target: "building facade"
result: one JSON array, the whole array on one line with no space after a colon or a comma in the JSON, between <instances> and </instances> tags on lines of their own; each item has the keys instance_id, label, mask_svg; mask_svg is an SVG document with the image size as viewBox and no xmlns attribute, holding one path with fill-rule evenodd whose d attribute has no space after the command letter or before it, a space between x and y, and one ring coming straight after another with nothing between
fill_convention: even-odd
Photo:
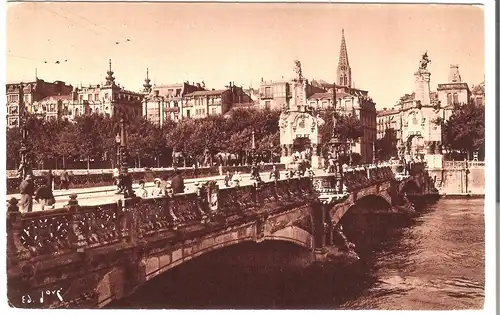
<instances>
[{"instance_id":1,"label":"building facade","mask_svg":"<svg viewBox=\"0 0 500 315\"><path fill-rule=\"evenodd\" d=\"M430 72L426 69L420 69L415 74L415 91L411 94L405 94L393 108L381 110L377 114L377 139L389 138L400 148L398 153L395 144L391 151L393 157L404 154L406 159L417 158L425 159L426 155L428 164L438 167L442 164L441 149L440 149L442 138L440 123L447 121L452 114L454 104L467 103L471 100L481 102L484 98L480 88L477 89L478 93L477 100L467 83L462 81L458 65L451 64L449 69L448 82L437 85L437 92L430 92Z\"/></svg>"},{"instance_id":2,"label":"building facade","mask_svg":"<svg viewBox=\"0 0 500 315\"><path fill-rule=\"evenodd\" d=\"M233 82L230 82L226 89L216 90L215 89L209 90L196 91L185 95L183 99L182 118L204 118L213 115L224 115L236 104L245 104L252 103L250 96L244 92L242 87L235 86Z\"/></svg>"},{"instance_id":3,"label":"building facade","mask_svg":"<svg viewBox=\"0 0 500 315\"><path fill-rule=\"evenodd\" d=\"M23 83L22 82L9 84L6 84L7 112L7 127L14 127L19 126L20 118L20 113L25 109L29 112L34 112L35 107L32 105L44 99L52 96L56 98L66 95L70 95L73 89L73 87L62 81L56 81L52 83L36 78L35 81ZM52 107L48 106L45 110L53 116L58 114L57 107Z\"/></svg>"},{"instance_id":4,"label":"building facade","mask_svg":"<svg viewBox=\"0 0 500 315\"><path fill-rule=\"evenodd\" d=\"M260 108L275 110L281 110L289 107L291 96L290 82L284 79L275 81L271 80L265 82L262 78L261 81L259 91L259 104Z\"/></svg>"},{"instance_id":5,"label":"building facade","mask_svg":"<svg viewBox=\"0 0 500 315\"><path fill-rule=\"evenodd\" d=\"M191 84L187 82L172 84L150 86L150 81L147 74L144 86L144 91L145 95L142 102L142 115L146 117L149 120L162 126L167 119L178 121L183 118L183 110L186 99L185 96L196 91L205 91L205 86L204 82Z\"/></svg>"}]
</instances>

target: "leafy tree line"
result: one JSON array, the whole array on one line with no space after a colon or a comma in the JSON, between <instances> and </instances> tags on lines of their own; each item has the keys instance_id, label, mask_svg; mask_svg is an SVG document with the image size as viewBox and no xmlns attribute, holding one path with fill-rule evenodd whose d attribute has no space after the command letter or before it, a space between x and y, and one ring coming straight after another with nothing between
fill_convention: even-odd
<instances>
[{"instance_id":1,"label":"leafy tree line","mask_svg":"<svg viewBox=\"0 0 500 315\"><path fill-rule=\"evenodd\" d=\"M484 105L478 105L472 101L468 103L456 104L455 103L452 114L447 121L442 124L443 147L449 151L459 152L462 158L466 157L472 160L474 152L479 152L479 159L484 159L485 147L485 109Z\"/></svg>"},{"instance_id":2,"label":"leafy tree line","mask_svg":"<svg viewBox=\"0 0 500 315\"><path fill-rule=\"evenodd\" d=\"M130 158L129 165L140 167L151 167L170 166L172 162L172 152L182 152L183 156L195 158L201 161L206 153L212 156L221 152L227 152L233 154L241 154L251 149L253 130L255 135L255 141L258 151L266 151L279 157L281 151L279 135L279 111L246 109L232 111L231 117L215 116L199 119L187 119L177 122L169 120L161 127L142 117L132 117L128 119L127 130L127 139ZM119 118L94 114L87 116L77 116L73 123L65 120L49 120L34 116L28 116L27 123L28 134L27 145L32 153L32 164L35 169L60 168L106 168L115 167L118 145L115 139L119 133ZM355 138L362 134L359 121L353 117L336 115L337 123L333 129L334 112L329 109L319 114L326 122L319 128L323 141L329 142L334 132L338 133L341 139ZM19 151L21 144L20 128L8 128L7 133L7 169L16 169L20 163Z\"/></svg>"}]
</instances>

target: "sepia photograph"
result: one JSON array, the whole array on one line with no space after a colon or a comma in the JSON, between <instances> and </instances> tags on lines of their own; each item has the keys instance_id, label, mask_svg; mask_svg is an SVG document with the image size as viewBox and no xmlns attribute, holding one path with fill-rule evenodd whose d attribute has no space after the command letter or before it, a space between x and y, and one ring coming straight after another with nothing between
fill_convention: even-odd
<instances>
[{"instance_id":1,"label":"sepia photograph","mask_svg":"<svg viewBox=\"0 0 500 315\"><path fill-rule=\"evenodd\" d=\"M486 200L494 188L493 125L489 125L494 109L489 72L495 65L489 64L485 4L366 3L136 2L9 2L5 4L5 85L6 249L6 308L24 309L235 310L483 310L492 304L490 290L494 288L491 256L494 210Z\"/></svg>"}]
</instances>

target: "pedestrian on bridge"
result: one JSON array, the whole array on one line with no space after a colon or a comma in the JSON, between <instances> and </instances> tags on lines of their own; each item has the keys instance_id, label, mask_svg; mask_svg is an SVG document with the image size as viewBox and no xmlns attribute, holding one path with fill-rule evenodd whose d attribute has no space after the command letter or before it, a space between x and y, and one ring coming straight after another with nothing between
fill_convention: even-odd
<instances>
[{"instance_id":1,"label":"pedestrian on bridge","mask_svg":"<svg viewBox=\"0 0 500 315\"><path fill-rule=\"evenodd\" d=\"M148 193L146 189L145 188L145 184L144 180L140 180L139 183L139 188L136 192L137 197L146 198L148 197Z\"/></svg>"},{"instance_id":2,"label":"pedestrian on bridge","mask_svg":"<svg viewBox=\"0 0 500 315\"><path fill-rule=\"evenodd\" d=\"M52 191L51 187L49 185L49 181L47 180L45 184L38 188L38 190L36 191L34 199L41 205L42 212L45 208L45 206L49 206L53 209L55 206L55 198Z\"/></svg>"},{"instance_id":3,"label":"pedestrian on bridge","mask_svg":"<svg viewBox=\"0 0 500 315\"><path fill-rule=\"evenodd\" d=\"M227 171L224 180L225 187L230 187L230 182L232 179L232 177L229 171Z\"/></svg>"},{"instance_id":4,"label":"pedestrian on bridge","mask_svg":"<svg viewBox=\"0 0 500 315\"><path fill-rule=\"evenodd\" d=\"M180 172L176 172L175 176L172 178L171 183L173 194L185 193L184 192L185 189L184 180L181 175Z\"/></svg>"},{"instance_id":5,"label":"pedestrian on bridge","mask_svg":"<svg viewBox=\"0 0 500 315\"><path fill-rule=\"evenodd\" d=\"M236 171L232 178L232 180L236 187L239 187L240 185L241 180L242 180L241 176L240 171Z\"/></svg>"},{"instance_id":6,"label":"pedestrian on bridge","mask_svg":"<svg viewBox=\"0 0 500 315\"><path fill-rule=\"evenodd\" d=\"M165 191L161 184L162 184L162 182L160 178L155 178L154 181L154 185L155 185L152 191L152 197L164 196L165 195Z\"/></svg>"},{"instance_id":7,"label":"pedestrian on bridge","mask_svg":"<svg viewBox=\"0 0 500 315\"><path fill-rule=\"evenodd\" d=\"M68 190L69 188L69 181L70 183L69 175L66 169L67 168L63 168L63 170L60 175L60 190L64 190L62 189Z\"/></svg>"},{"instance_id":8,"label":"pedestrian on bridge","mask_svg":"<svg viewBox=\"0 0 500 315\"><path fill-rule=\"evenodd\" d=\"M31 175L27 175L25 179L21 183L19 187L20 191L21 197L19 205L21 212L32 212L33 208L33 200L34 188L33 179Z\"/></svg>"}]
</instances>

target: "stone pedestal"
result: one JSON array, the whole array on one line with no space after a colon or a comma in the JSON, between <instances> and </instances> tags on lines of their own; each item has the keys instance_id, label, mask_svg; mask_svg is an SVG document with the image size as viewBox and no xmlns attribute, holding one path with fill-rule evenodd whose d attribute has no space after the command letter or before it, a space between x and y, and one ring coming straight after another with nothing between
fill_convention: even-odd
<instances>
[{"instance_id":1,"label":"stone pedestal","mask_svg":"<svg viewBox=\"0 0 500 315\"><path fill-rule=\"evenodd\" d=\"M415 79L415 100L420 101L422 105L431 105L430 98L430 72L426 69L420 69L414 73Z\"/></svg>"}]
</instances>

